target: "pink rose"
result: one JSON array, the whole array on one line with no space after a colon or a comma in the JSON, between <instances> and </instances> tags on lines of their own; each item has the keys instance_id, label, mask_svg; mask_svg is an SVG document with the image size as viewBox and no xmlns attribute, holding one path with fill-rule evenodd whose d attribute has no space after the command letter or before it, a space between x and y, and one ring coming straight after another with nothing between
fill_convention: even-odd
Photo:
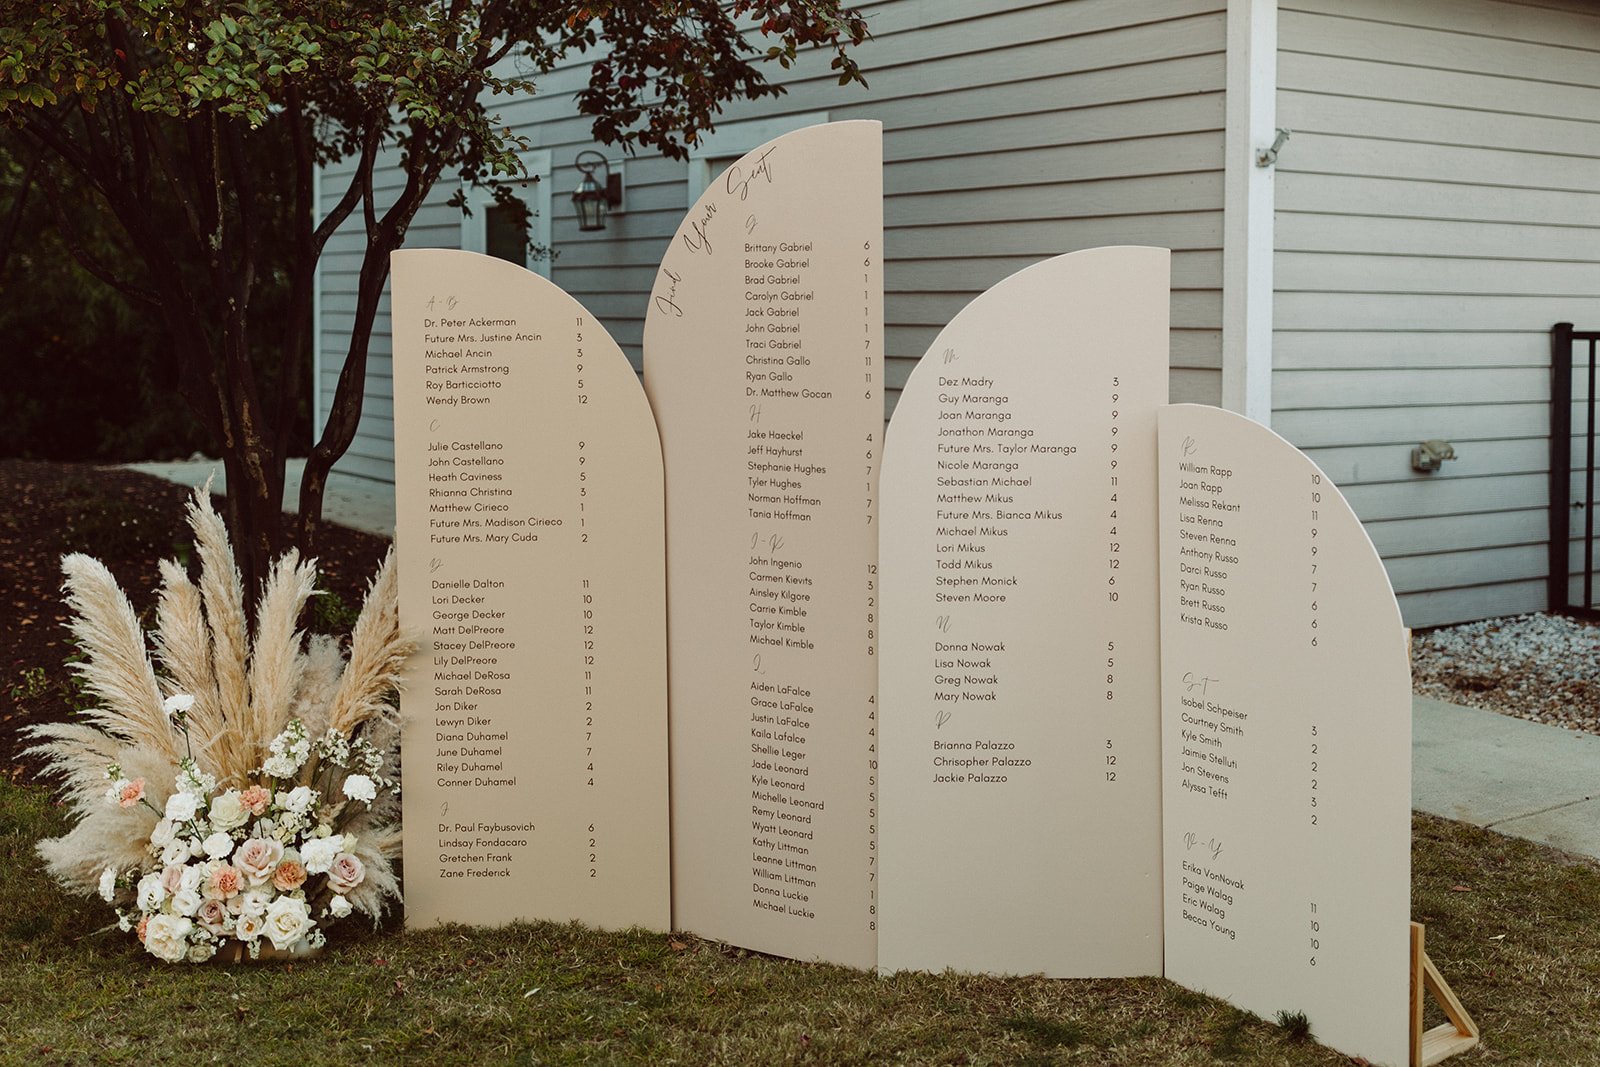
<instances>
[{"instance_id":1,"label":"pink rose","mask_svg":"<svg viewBox=\"0 0 1600 1067\"><path fill-rule=\"evenodd\" d=\"M269 879L283 857L283 845L278 841L251 837L240 845L233 857L234 865L245 877L251 885L261 885Z\"/></svg>"},{"instance_id":2,"label":"pink rose","mask_svg":"<svg viewBox=\"0 0 1600 1067\"><path fill-rule=\"evenodd\" d=\"M207 899L201 905L195 917L201 926L212 934L220 934L225 932L225 927L230 915L226 904L221 899Z\"/></svg>"},{"instance_id":3,"label":"pink rose","mask_svg":"<svg viewBox=\"0 0 1600 1067\"><path fill-rule=\"evenodd\" d=\"M273 885L281 892L287 893L299 888L306 881L307 875L305 868L297 859L282 859L273 874Z\"/></svg>"},{"instance_id":4,"label":"pink rose","mask_svg":"<svg viewBox=\"0 0 1600 1067\"><path fill-rule=\"evenodd\" d=\"M184 865L174 865L165 867L161 875L161 885L168 896L174 895L181 890L184 869Z\"/></svg>"},{"instance_id":5,"label":"pink rose","mask_svg":"<svg viewBox=\"0 0 1600 1067\"><path fill-rule=\"evenodd\" d=\"M335 859L328 873L329 885L336 893L344 894L357 887L364 879L365 873L363 864L357 857L348 853L341 853Z\"/></svg>"},{"instance_id":6,"label":"pink rose","mask_svg":"<svg viewBox=\"0 0 1600 1067\"><path fill-rule=\"evenodd\" d=\"M209 896L222 901L230 900L242 890L242 879L239 870L232 866L224 865L213 871L208 883Z\"/></svg>"},{"instance_id":7,"label":"pink rose","mask_svg":"<svg viewBox=\"0 0 1600 1067\"><path fill-rule=\"evenodd\" d=\"M240 795L240 799L245 808L254 816L261 816L266 812L271 800L271 792L260 785L253 785L243 791Z\"/></svg>"},{"instance_id":8,"label":"pink rose","mask_svg":"<svg viewBox=\"0 0 1600 1067\"><path fill-rule=\"evenodd\" d=\"M123 784L119 796L120 807L127 808L137 805L145 796L145 778L139 778Z\"/></svg>"}]
</instances>

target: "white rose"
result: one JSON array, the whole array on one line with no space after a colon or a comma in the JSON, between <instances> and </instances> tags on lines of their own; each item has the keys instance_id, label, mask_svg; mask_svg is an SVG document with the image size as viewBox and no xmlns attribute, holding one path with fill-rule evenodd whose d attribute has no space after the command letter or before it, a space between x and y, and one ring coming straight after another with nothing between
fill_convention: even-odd
<instances>
[{"instance_id":1,"label":"white rose","mask_svg":"<svg viewBox=\"0 0 1600 1067\"><path fill-rule=\"evenodd\" d=\"M101 874L98 885L98 893L105 902L110 903L114 900L117 876L117 870L113 867L107 867Z\"/></svg>"},{"instance_id":2,"label":"white rose","mask_svg":"<svg viewBox=\"0 0 1600 1067\"><path fill-rule=\"evenodd\" d=\"M326 874L340 853L344 850L344 838L341 834L329 837L314 839L305 843L300 850L303 864L309 874Z\"/></svg>"},{"instance_id":3,"label":"white rose","mask_svg":"<svg viewBox=\"0 0 1600 1067\"><path fill-rule=\"evenodd\" d=\"M268 908L266 914L266 933L275 949L285 950L297 943L313 926L305 901L297 896L279 896Z\"/></svg>"},{"instance_id":4,"label":"white rose","mask_svg":"<svg viewBox=\"0 0 1600 1067\"><path fill-rule=\"evenodd\" d=\"M315 799L315 794L310 787L302 785L288 792L279 791L276 797L278 805L288 811L298 814L306 813Z\"/></svg>"},{"instance_id":5,"label":"white rose","mask_svg":"<svg viewBox=\"0 0 1600 1067\"><path fill-rule=\"evenodd\" d=\"M240 940L248 942L256 940L265 932L266 926L265 914L246 914L240 915L237 919L233 935Z\"/></svg>"},{"instance_id":6,"label":"white rose","mask_svg":"<svg viewBox=\"0 0 1600 1067\"><path fill-rule=\"evenodd\" d=\"M198 810L198 799L194 794L182 791L172 793L167 800L164 812L165 818L176 824L192 821Z\"/></svg>"},{"instance_id":7,"label":"white rose","mask_svg":"<svg viewBox=\"0 0 1600 1067\"><path fill-rule=\"evenodd\" d=\"M197 858L205 855L205 848L202 836L196 836L189 839L188 844L189 852L191 856Z\"/></svg>"},{"instance_id":8,"label":"white rose","mask_svg":"<svg viewBox=\"0 0 1600 1067\"><path fill-rule=\"evenodd\" d=\"M151 917L146 927L145 946L150 953L168 962L182 962L190 951L187 939L193 928L193 921L185 917L163 914L159 914Z\"/></svg>"},{"instance_id":9,"label":"white rose","mask_svg":"<svg viewBox=\"0 0 1600 1067\"><path fill-rule=\"evenodd\" d=\"M182 889L171 897L173 911L180 915L187 916L194 916L198 911L203 901L199 893L191 889Z\"/></svg>"},{"instance_id":10,"label":"white rose","mask_svg":"<svg viewBox=\"0 0 1600 1067\"><path fill-rule=\"evenodd\" d=\"M151 843L159 848L164 848L172 842L177 836L177 827L171 820L163 818L155 826L150 836Z\"/></svg>"},{"instance_id":11,"label":"white rose","mask_svg":"<svg viewBox=\"0 0 1600 1067\"><path fill-rule=\"evenodd\" d=\"M372 778L361 773L348 776L343 784L343 793L348 798L370 804L376 798L376 786Z\"/></svg>"},{"instance_id":12,"label":"white rose","mask_svg":"<svg viewBox=\"0 0 1600 1067\"><path fill-rule=\"evenodd\" d=\"M339 895L335 895L328 905L330 914L336 918L343 918L352 913L352 906L346 897Z\"/></svg>"},{"instance_id":13,"label":"white rose","mask_svg":"<svg viewBox=\"0 0 1600 1067\"><path fill-rule=\"evenodd\" d=\"M213 800L209 809L209 817L214 830L231 831L244 825L249 816L248 810L243 803L240 792L234 789L230 789Z\"/></svg>"},{"instance_id":14,"label":"white rose","mask_svg":"<svg viewBox=\"0 0 1600 1067\"><path fill-rule=\"evenodd\" d=\"M219 860L230 855L234 848L233 838L229 834L219 830L206 838L203 843L204 852L210 860Z\"/></svg>"},{"instance_id":15,"label":"white rose","mask_svg":"<svg viewBox=\"0 0 1600 1067\"><path fill-rule=\"evenodd\" d=\"M152 912L159 908L167 896L166 890L162 885L162 875L158 872L153 872L144 876L137 885L136 894L137 907L144 912Z\"/></svg>"}]
</instances>

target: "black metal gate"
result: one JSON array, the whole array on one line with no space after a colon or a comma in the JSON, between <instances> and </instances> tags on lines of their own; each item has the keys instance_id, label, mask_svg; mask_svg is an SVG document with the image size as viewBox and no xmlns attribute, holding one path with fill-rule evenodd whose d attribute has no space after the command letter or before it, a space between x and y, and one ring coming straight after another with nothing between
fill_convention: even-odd
<instances>
[{"instance_id":1,"label":"black metal gate","mask_svg":"<svg viewBox=\"0 0 1600 1067\"><path fill-rule=\"evenodd\" d=\"M1549 562L1548 591L1549 607L1551 611L1592 613L1600 608L1595 599L1596 360L1600 331L1576 331L1571 323L1558 323L1551 329L1552 379L1549 503ZM1581 536L1581 561L1576 575L1581 581L1581 594L1574 598L1572 548L1574 536ZM1576 367L1585 371L1586 388L1574 391L1575 349L1586 349L1586 359L1579 358ZM1574 437L1574 401L1581 403L1581 432ZM1578 531L1574 529L1575 511L1583 513ZM1581 474L1583 479L1574 485L1573 472Z\"/></svg>"}]
</instances>

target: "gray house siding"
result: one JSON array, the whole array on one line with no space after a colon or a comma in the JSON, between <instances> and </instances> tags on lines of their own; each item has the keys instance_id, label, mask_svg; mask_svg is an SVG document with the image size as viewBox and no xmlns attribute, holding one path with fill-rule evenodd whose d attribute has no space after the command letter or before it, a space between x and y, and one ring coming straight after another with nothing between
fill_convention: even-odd
<instances>
[{"instance_id":1,"label":"gray house siding","mask_svg":"<svg viewBox=\"0 0 1600 1067\"><path fill-rule=\"evenodd\" d=\"M720 125L736 132L742 122L797 116L884 122L887 404L890 411L914 363L946 322L985 288L1032 262L1063 252L1115 242L1173 247L1172 399L1215 403L1220 398L1222 189L1226 14L1224 0L892 0L862 5L875 36L857 52L871 87L840 87L823 54L804 55L791 70L772 72L789 92L775 101L730 105ZM590 57L545 75L538 95L501 105L504 118L553 157L552 278L599 317L638 367L648 293L661 256L691 202L687 165L644 154L625 160L625 202L604 233L580 234L568 200L578 178L572 159L591 144L588 121L574 114L571 94L586 82ZM347 340L362 239L348 225L331 246L323 271L318 384L330 396ZM386 305L373 338L363 432L340 469L390 481L393 477ZM460 221L437 191L408 236L407 247L455 247ZM325 203L336 197L337 172L323 179Z\"/></svg>"},{"instance_id":2,"label":"gray house siding","mask_svg":"<svg viewBox=\"0 0 1600 1067\"><path fill-rule=\"evenodd\" d=\"M1545 605L1549 327L1559 320L1600 326L1600 5L1477 0L1283 0L1279 14L1278 124L1294 131L1278 162L1274 272L1274 428L1305 450L1342 486L1383 556L1409 624L1419 626L1541 608ZM1431 476L1410 471L1409 449L1429 437L1451 440L1459 457Z\"/></svg>"}]
</instances>

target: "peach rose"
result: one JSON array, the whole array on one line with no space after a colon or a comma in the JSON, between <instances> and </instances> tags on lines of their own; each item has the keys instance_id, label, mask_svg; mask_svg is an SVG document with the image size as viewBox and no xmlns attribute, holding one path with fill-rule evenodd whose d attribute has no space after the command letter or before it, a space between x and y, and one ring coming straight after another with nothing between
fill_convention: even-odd
<instances>
[{"instance_id":1,"label":"peach rose","mask_svg":"<svg viewBox=\"0 0 1600 1067\"><path fill-rule=\"evenodd\" d=\"M242 890L242 877L237 868L224 864L213 871L208 882L208 896L225 901L230 900Z\"/></svg>"},{"instance_id":2,"label":"peach rose","mask_svg":"<svg viewBox=\"0 0 1600 1067\"><path fill-rule=\"evenodd\" d=\"M258 784L244 790L240 795L240 799L246 809L254 816L261 816L266 812L271 800L271 792Z\"/></svg>"},{"instance_id":3,"label":"peach rose","mask_svg":"<svg viewBox=\"0 0 1600 1067\"><path fill-rule=\"evenodd\" d=\"M144 943L150 918L149 914L142 916L136 928L136 935L141 943Z\"/></svg>"},{"instance_id":4,"label":"peach rose","mask_svg":"<svg viewBox=\"0 0 1600 1067\"><path fill-rule=\"evenodd\" d=\"M306 869L297 859L287 858L280 862L273 874L273 885L281 892L287 893L299 888L306 881L307 875Z\"/></svg>"},{"instance_id":5,"label":"peach rose","mask_svg":"<svg viewBox=\"0 0 1600 1067\"><path fill-rule=\"evenodd\" d=\"M120 791L118 800L121 807L126 808L136 806L145 796L145 778L139 778L124 783Z\"/></svg>"},{"instance_id":6,"label":"peach rose","mask_svg":"<svg viewBox=\"0 0 1600 1067\"><path fill-rule=\"evenodd\" d=\"M351 853L341 853L335 859L328 873L329 885L336 893L343 894L357 887L364 879L365 873L363 863Z\"/></svg>"}]
</instances>

